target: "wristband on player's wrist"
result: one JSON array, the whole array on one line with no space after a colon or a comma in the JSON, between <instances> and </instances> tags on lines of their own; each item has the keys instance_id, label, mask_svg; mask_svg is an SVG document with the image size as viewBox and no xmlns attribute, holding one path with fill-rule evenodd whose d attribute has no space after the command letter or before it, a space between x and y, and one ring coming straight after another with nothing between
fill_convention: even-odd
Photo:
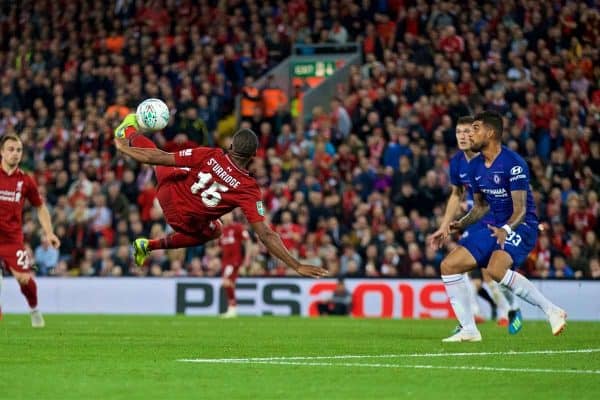
<instances>
[{"instance_id":1,"label":"wristband on player's wrist","mask_svg":"<svg viewBox=\"0 0 600 400\"><path fill-rule=\"evenodd\" d=\"M501 229L502 229L509 235L510 235L514 232L513 231L509 224L506 224L501 227Z\"/></svg>"}]
</instances>

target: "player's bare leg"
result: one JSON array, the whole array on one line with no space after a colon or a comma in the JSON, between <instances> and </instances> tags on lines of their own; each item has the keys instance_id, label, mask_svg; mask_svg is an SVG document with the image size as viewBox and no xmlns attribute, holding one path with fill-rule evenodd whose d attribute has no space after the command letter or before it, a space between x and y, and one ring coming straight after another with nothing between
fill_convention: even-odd
<instances>
[{"instance_id":1,"label":"player's bare leg","mask_svg":"<svg viewBox=\"0 0 600 400\"><path fill-rule=\"evenodd\" d=\"M233 271L228 273L227 268L233 270L233 266L226 266L226 270L224 273L225 277L223 278L222 285L225 291L228 302L228 307L226 312L220 316L223 318L233 318L237 317L237 305L235 295L235 280L231 279L228 277Z\"/></svg>"},{"instance_id":2,"label":"player's bare leg","mask_svg":"<svg viewBox=\"0 0 600 400\"><path fill-rule=\"evenodd\" d=\"M497 250L492 253L487 269L491 277L496 281L512 290L517 296L531 304L539 307L546 315L550 323L553 335L559 335L566 325L566 312L554 304L549 300L526 278L518 272L510 270L513 261L510 255L506 252L502 250Z\"/></svg>"},{"instance_id":3,"label":"player's bare leg","mask_svg":"<svg viewBox=\"0 0 600 400\"><path fill-rule=\"evenodd\" d=\"M455 313L460 324L460 329L451 336L443 340L444 342L481 341L481 335L476 326L469 298L468 282L465 280L464 273L474 269L477 265L476 260L466 248L459 246L447 255L441 263L441 269L442 277L448 297Z\"/></svg>"},{"instance_id":4,"label":"player's bare leg","mask_svg":"<svg viewBox=\"0 0 600 400\"><path fill-rule=\"evenodd\" d=\"M44 319L41 313L37 308L38 303L37 290L37 285L31 273L27 272L22 272L11 269L13 275L19 284L22 292L26 299L31 310L31 323L33 328L42 328L46 325Z\"/></svg>"}]
</instances>

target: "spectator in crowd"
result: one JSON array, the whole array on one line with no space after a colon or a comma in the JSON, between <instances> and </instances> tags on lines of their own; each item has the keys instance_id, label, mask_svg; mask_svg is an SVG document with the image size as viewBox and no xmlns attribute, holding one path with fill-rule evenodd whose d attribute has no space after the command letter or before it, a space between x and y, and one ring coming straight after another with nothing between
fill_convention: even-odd
<instances>
[{"instance_id":1,"label":"spectator in crowd","mask_svg":"<svg viewBox=\"0 0 600 400\"><path fill-rule=\"evenodd\" d=\"M318 303L317 306L320 315L336 315L340 316L347 315L351 312L352 304L352 295L346 287L343 279L338 279L334 290L331 296L328 300Z\"/></svg>"},{"instance_id":2,"label":"spectator in crowd","mask_svg":"<svg viewBox=\"0 0 600 400\"><path fill-rule=\"evenodd\" d=\"M343 275L347 275L349 274L354 275L358 274L357 268L362 264L362 258L357 252L354 246L349 243L343 246L343 250L344 249L340 259L340 273Z\"/></svg>"},{"instance_id":3,"label":"spectator in crowd","mask_svg":"<svg viewBox=\"0 0 600 400\"><path fill-rule=\"evenodd\" d=\"M505 144L527 157L543 232L531 257L520 269L531 277L571 276L600 279L598 228L600 177L600 54L599 11L588 2L508 2L497 7L458 1L427 2L419 0L381 10L370 2L302 2L291 8L284 2L239 1L233 8L226 2L203 2L202 12L188 12L176 2L110 1L100 9L85 1L75 0L62 8L29 0L3 4L0 26L0 134L17 133L25 145L22 167L32 173L44 192L63 244L53 275L116 276L213 276L220 267L217 252L210 245L181 254L154 253L150 269L136 270L122 248L135 237L169 230L153 200L155 185L150 169L115 155L111 132L121 116L147 97L161 97L175 114L164 131L153 135L164 149L179 149L193 144L226 146L237 94L250 101L241 122L260 133L261 149L251 168L264 190L265 203L272 215L291 215L290 243L301 258L319 260L334 272L372 276L431 276L438 271L441 252L454 248L454 240L438 253L426 250L423 237L439 222L448 190L448 160L456 150L452 131L457 117L490 108L501 112L506 121ZM331 42L360 42L364 63L348 67L349 78L304 121L289 113L289 101L268 71L290 54L292 44ZM286 274L253 238L256 250L248 274ZM26 241L41 243L31 211L24 214ZM360 258L342 262L346 243L351 243ZM265 76L267 84L249 91L258 78Z\"/></svg>"},{"instance_id":4,"label":"spectator in crowd","mask_svg":"<svg viewBox=\"0 0 600 400\"><path fill-rule=\"evenodd\" d=\"M38 269L38 272L42 275L49 275L53 269L57 266L59 259L59 250L51 246L49 242L44 234L42 234L40 243L35 249L34 255L35 263Z\"/></svg>"},{"instance_id":5,"label":"spectator in crowd","mask_svg":"<svg viewBox=\"0 0 600 400\"><path fill-rule=\"evenodd\" d=\"M593 279L600 279L600 259L596 256L590 260L590 277Z\"/></svg>"},{"instance_id":6,"label":"spectator in crowd","mask_svg":"<svg viewBox=\"0 0 600 400\"><path fill-rule=\"evenodd\" d=\"M564 255L559 254L554 257L553 263L553 267L551 272L550 277L557 278L572 278L576 277L574 272L572 268L567 264Z\"/></svg>"}]
</instances>

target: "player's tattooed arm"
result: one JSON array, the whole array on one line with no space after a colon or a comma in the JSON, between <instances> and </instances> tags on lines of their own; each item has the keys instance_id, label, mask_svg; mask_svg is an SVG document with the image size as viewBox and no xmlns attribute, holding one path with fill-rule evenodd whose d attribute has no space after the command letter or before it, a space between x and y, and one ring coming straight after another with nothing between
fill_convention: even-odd
<instances>
[{"instance_id":1,"label":"player's tattooed arm","mask_svg":"<svg viewBox=\"0 0 600 400\"><path fill-rule=\"evenodd\" d=\"M527 191L523 190L516 190L511 192L513 207L513 212L510 218L507 222L511 229L513 230L523 222L525 218L526 214Z\"/></svg>"},{"instance_id":2,"label":"player's tattooed arm","mask_svg":"<svg viewBox=\"0 0 600 400\"><path fill-rule=\"evenodd\" d=\"M271 254L284 262L289 267L294 269L299 275L317 278L327 275L327 271L322 268L310 265L302 264L295 258L290 253L285 247L279 235L271 229L263 222L251 223L252 228Z\"/></svg>"},{"instance_id":3,"label":"player's tattooed arm","mask_svg":"<svg viewBox=\"0 0 600 400\"><path fill-rule=\"evenodd\" d=\"M489 206L481 193L474 193L474 205L472 209L463 217L459 220L451 223L449 228L453 231L462 231L467 227L475 223L485 216L489 210Z\"/></svg>"},{"instance_id":4,"label":"player's tattooed arm","mask_svg":"<svg viewBox=\"0 0 600 400\"><path fill-rule=\"evenodd\" d=\"M515 191L511 191L511 195L513 204L513 213L505 225L501 227L497 227L490 225L487 226L492 232L492 236L496 237L498 243L503 250L507 238L511 236L516 227L523 222L526 214L526 210L527 192L524 190L517 190Z\"/></svg>"},{"instance_id":5,"label":"player's tattooed arm","mask_svg":"<svg viewBox=\"0 0 600 400\"><path fill-rule=\"evenodd\" d=\"M174 153L168 153L156 148L146 148L130 147L127 139L115 139L115 143L118 150L134 159L135 160L142 163L154 165L174 166L176 165Z\"/></svg>"}]
</instances>

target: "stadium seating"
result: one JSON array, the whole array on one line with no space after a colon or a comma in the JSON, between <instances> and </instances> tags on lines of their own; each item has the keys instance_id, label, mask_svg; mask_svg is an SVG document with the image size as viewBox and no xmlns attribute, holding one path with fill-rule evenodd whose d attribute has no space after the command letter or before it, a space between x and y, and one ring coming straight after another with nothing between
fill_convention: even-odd
<instances>
[{"instance_id":1,"label":"stadium seating","mask_svg":"<svg viewBox=\"0 0 600 400\"><path fill-rule=\"evenodd\" d=\"M260 111L245 122L260 135L261 152L251 168L263 189L272 223L280 233L301 232L288 238L289 248L306 261L320 264L343 276L438 277L442 253L426 248L425 237L437 227L449 189L448 160L455 150L454 124L458 117L491 108L505 115L505 144L528 157L542 229L538 245L526 264L519 267L528 276L544 278L600 278L599 252L600 126L600 13L585 1L545 2L505 0L496 5L462 1L399 0L360 2L345 0L334 2L295 0L284 2L239 1L227 2L175 2L155 1L63 2L25 1L0 3L0 135L15 132L22 138L26 152L22 167L34 174L51 209L56 230L63 243L55 266L29 210L25 218L25 232L33 253L39 253L39 273L60 276L215 276L220 272L219 249L213 242L204 248L155 252L147 269L134 267L128 245L138 235L157 237L169 232L156 201L152 170L115 155L111 129L145 97L161 97L177 113L166 130L152 138L169 152L196 145L225 145L230 132L226 125L247 77L258 78L288 55L292 43L361 42L365 64L353 69L349 81L331 96L338 99L330 113L315 109L309 122L298 121L283 107L267 119ZM252 265L243 272L249 275L284 275L289 273L254 240ZM286 211L291 211L292 222L282 221Z\"/></svg>"}]
</instances>

